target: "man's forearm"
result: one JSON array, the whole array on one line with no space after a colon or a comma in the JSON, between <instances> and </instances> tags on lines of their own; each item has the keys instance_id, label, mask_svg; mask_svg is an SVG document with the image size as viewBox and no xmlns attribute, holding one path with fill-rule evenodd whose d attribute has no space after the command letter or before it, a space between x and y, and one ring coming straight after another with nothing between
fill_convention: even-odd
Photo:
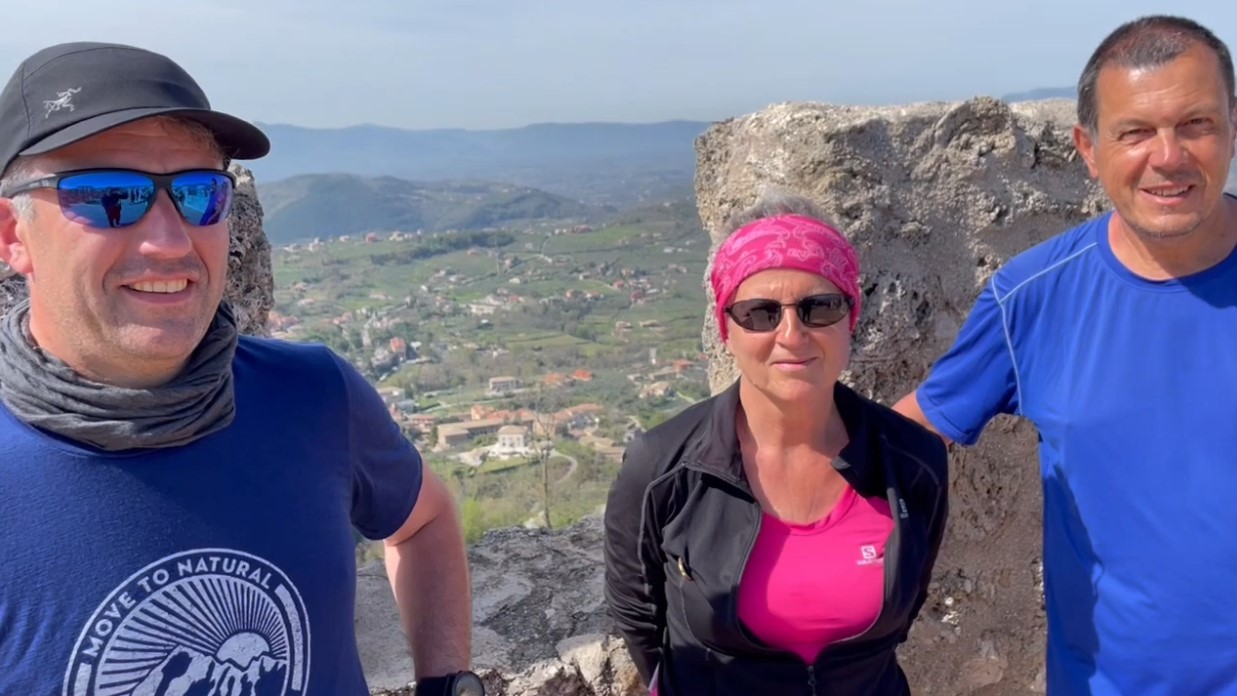
<instances>
[{"instance_id":1,"label":"man's forearm","mask_svg":"<svg viewBox=\"0 0 1237 696\"><path fill-rule=\"evenodd\" d=\"M386 566L406 635L410 641L417 679L442 675L468 669L471 663L471 602L466 553L456 512L453 505L400 544L388 545L385 550Z\"/></svg>"}]
</instances>

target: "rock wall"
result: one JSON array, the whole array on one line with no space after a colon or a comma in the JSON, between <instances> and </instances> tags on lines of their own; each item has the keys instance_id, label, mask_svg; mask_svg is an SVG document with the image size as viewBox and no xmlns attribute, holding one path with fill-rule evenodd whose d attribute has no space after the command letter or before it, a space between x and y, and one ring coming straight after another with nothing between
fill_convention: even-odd
<instances>
[{"instance_id":1,"label":"rock wall","mask_svg":"<svg viewBox=\"0 0 1237 696\"><path fill-rule=\"evenodd\" d=\"M237 194L229 215L230 242L228 280L225 296L235 310L240 331L246 335L269 336L267 324L269 315L274 306L274 282L271 261L271 247L263 228L263 210L257 194L253 174L247 169L233 162L230 169L237 177Z\"/></svg>"},{"instance_id":2,"label":"rock wall","mask_svg":"<svg viewBox=\"0 0 1237 696\"><path fill-rule=\"evenodd\" d=\"M860 108L788 103L715 125L698 140L697 198L701 217L715 247L722 241L721 226L726 216L753 203L762 191L772 188L803 195L815 201L851 239L859 252L865 303L855 337L852 369L843 379L867 395L890 405L924 379L932 362L948 348L986 279L1010 256L1100 212L1108 200L1090 179L1072 144L1073 101L1054 101L1013 104L981 97L970 101L883 108ZM901 655L916 694L1010 694L1043 691L1043 620L1040 551L1041 492L1033 427L1000 417L975 448L951 448L951 519L930 600ZM735 368L718 342L712 306L703 315L703 337L711 362L710 381L715 392L735 379Z\"/></svg>"},{"instance_id":3,"label":"rock wall","mask_svg":"<svg viewBox=\"0 0 1237 696\"><path fill-rule=\"evenodd\" d=\"M491 531L468 552L474 597L473 648L474 668L486 682L490 696L634 696L645 693L631 661L605 609L603 594L602 526L598 517L589 518L570 528L551 532L518 528ZM363 667L371 688L379 694L412 696L406 688L414 672L383 564L378 562L359 570L356 625Z\"/></svg>"},{"instance_id":4,"label":"rock wall","mask_svg":"<svg viewBox=\"0 0 1237 696\"><path fill-rule=\"evenodd\" d=\"M235 308L240 330L249 335L268 335L267 319L274 304L274 290L271 262L270 246L262 227L263 215L251 172L238 164L233 164L230 169L238 178L237 194L229 215L230 248L228 278L225 296ZM0 261L0 314L28 295L24 280Z\"/></svg>"}]
</instances>

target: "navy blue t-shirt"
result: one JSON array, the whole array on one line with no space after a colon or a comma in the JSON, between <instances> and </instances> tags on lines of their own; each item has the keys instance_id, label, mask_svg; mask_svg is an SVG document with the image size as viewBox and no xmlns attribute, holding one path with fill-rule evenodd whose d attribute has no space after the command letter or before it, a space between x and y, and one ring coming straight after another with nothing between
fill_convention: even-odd
<instances>
[{"instance_id":1,"label":"navy blue t-shirt","mask_svg":"<svg viewBox=\"0 0 1237 696\"><path fill-rule=\"evenodd\" d=\"M1048 693L1110 695L1237 694L1237 426L1237 252L1210 269L1180 280L1150 281L1135 275L1116 259L1108 241L1108 213L1020 254L992 276L950 351L940 359L917 394L926 416L943 434L960 443L973 444L988 421L998 413L1023 415L1037 426L1044 497L1044 553L1048 638Z\"/></svg>"},{"instance_id":2,"label":"navy blue t-shirt","mask_svg":"<svg viewBox=\"0 0 1237 696\"><path fill-rule=\"evenodd\" d=\"M354 637L355 557L353 527L374 540L390 535L409 517L422 481L422 459L392 421L376 391L347 363L324 347L242 337L234 363L237 415L230 427L181 448L105 453L36 431L0 408L0 694L61 694L68 696L187 696L191 694L244 694L248 696L347 696L367 694Z\"/></svg>"}]
</instances>

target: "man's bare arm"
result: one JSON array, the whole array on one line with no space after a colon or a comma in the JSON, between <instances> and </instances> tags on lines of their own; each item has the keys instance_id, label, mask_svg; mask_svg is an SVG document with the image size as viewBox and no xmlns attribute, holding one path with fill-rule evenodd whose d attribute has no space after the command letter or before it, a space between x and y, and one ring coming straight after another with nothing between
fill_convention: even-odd
<instances>
[{"instance_id":1,"label":"man's bare arm","mask_svg":"<svg viewBox=\"0 0 1237 696\"><path fill-rule=\"evenodd\" d=\"M916 391L912 391L900 399L892 408L909 419L918 423L939 436L947 445L952 444L951 440L939 432L935 426L929 421L919 404Z\"/></svg>"},{"instance_id":2,"label":"man's bare arm","mask_svg":"<svg viewBox=\"0 0 1237 696\"><path fill-rule=\"evenodd\" d=\"M471 630L472 618L470 585L464 541L455 504L443 482L427 467L413 512L403 526L385 541L384 555L389 578L405 631L411 646L417 680L468 670L471 664Z\"/></svg>"}]
</instances>

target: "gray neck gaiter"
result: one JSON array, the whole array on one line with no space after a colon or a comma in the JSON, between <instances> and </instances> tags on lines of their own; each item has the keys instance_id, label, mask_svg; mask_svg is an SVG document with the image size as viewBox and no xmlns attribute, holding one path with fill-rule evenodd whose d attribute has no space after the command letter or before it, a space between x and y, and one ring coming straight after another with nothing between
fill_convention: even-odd
<instances>
[{"instance_id":1,"label":"gray neck gaiter","mask_svg":"<svg viewBox=\"0 0 1237 696\"><path fill-rule=\"evenodd\" d=\"M220 430L231 424L235 414L232 362L239 337L235 317L226 303L222 303L207 332L182 372L168 384L148 389L131 389L98 383L83 378L64 363L38 349L29 329L29 300L13 306L0 322L0 400L19 419L34 427L107 451L181 446Z\"/></svg>"}]
</instances>

